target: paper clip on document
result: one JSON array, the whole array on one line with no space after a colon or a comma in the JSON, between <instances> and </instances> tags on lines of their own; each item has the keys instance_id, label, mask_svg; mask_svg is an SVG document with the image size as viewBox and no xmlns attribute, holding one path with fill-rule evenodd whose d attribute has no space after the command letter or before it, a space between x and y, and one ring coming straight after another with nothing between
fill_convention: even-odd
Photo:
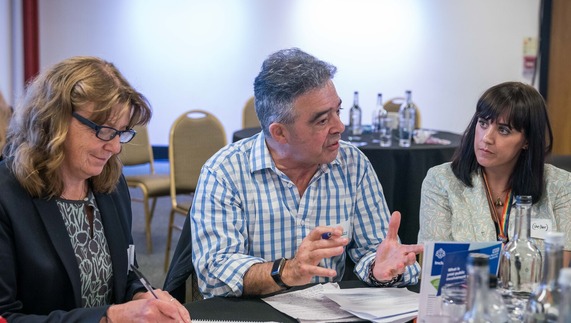
<instances>
[{"instance_id":1,"label":"paper clip on document","mask_svg":"<svg viewBox=\"0 0 571 323\"><path fill-rule=\"evenodd\" d=\"M149 282L139 270L132 264L130 266L132 271L134 272L146 289L157 299L158 299L157 295L155 294L151 285Z\"/></svg>"}]
</instances>

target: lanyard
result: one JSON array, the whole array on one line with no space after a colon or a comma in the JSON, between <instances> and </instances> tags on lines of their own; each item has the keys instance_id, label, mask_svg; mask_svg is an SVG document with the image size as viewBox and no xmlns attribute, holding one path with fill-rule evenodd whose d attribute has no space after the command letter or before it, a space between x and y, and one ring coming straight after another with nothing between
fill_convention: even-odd
<instances>
[{"instance_id":1,"label":"lanyard","mask_svg":"<svg viewBox=\"0 0 571 323\"><path fill-rule=\"evenodd\" d=\"M500 220L498 224L499 228L499 231L497 228L498 237L505 243L509 241L508 234L509 220L510 212L512 204L513 196L510 189L508 193L504 202L503 210L502 211Z\"/></svg>"},{"instance_id":2,"label":"lanyard","mask_svg":"<svg viewBox=\"0 0 571 323\"><path fill-rule=\"evenodd\" d=\"M503 205L502 211L498 216L488 184L487 180L486 175L482 172L485 185L486 189L486 195L491 214L492 219L494 222L497 236L499 241L506 243L509 241L508 233L509 225L509 218L513 199L513 195L511 193L511 188L507 193Z\"/></svg>"}]
</instances>

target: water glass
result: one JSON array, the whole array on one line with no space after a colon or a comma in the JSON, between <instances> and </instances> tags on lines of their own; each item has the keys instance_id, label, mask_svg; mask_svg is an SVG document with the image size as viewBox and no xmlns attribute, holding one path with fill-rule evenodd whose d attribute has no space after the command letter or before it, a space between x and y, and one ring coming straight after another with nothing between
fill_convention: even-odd
<instances>
[{"instance_id":1,"label":"water glass","mask_svg":"<svg viewBox=\"0 0 571 323\"><path fill-rule=\"evenodd\" d=\"M507 309L508 315L510 322L522 322L524 318L525 314L526 305L527 305L530 293L524 292L517 292L513 291L503 288L498 288L498 291L502 297L505 305Z\"/></svg>"},{"instance_id":2,"label":"water glass","mask_svg":"<svg viewBox=\"0 0 571 323\"><path fill-rule=\"evenodd\" d=\"M379 130L380 146L383 147L390 147L392 143L392 119L390 118L383 118L379 120Z\"/></svg>"},{"instance_id":3,"label":"water glass","mask_svg":"<svg viewBox=\"0 0 571 323\"><path fill-rule=\"evenodd\" d=\"M465 312L466 308L467 288L466 284L460 283L454 284L447 284L441 288L441 297L442 301L441 306L441 315L449 317L454 321L462 318Z\"/></svg>"}]
</instances>

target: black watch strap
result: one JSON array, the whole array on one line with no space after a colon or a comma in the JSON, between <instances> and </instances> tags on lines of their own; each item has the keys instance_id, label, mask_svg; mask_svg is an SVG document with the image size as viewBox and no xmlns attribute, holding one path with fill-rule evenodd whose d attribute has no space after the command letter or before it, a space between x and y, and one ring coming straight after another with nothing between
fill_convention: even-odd
<instances>
[{"instance_id":1,"label":"black watch strap","mask_svg":"<svg viewBox=\"0 0 571 323\"><path fill-rule=\"evenodd\" d=\"M376 287L392 287L396 285L398 283L402 281L403 275L399 274L388 281L380 281L375 278L373 274L373 270L375 262L375 260L373 260L369 267L368 273L368 277L372 285Z\"/></svg>"},{"instance_id":2,"label":"black watch strap","mask_svg":"<svg viewBox=\"0 0 571 323\"><path fill-rule=\"evenodd\" d=\"M272 267L271 275L276 284L282 288L283 288L287 289L291 287L287 285L282 281L281 276L284 269L285 268L286 258L280 258L282 259L275 260Z\"/></svg>"}]
</instances>

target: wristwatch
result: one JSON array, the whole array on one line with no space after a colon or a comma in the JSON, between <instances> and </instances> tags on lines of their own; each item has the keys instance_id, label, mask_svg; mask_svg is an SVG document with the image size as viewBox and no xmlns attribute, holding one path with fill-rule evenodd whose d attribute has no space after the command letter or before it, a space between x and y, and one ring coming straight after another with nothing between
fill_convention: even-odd
<instances>
[{"instance_id":1,"label":"wristwatch","mask_svg":"<svg viewBox=\"0 0 571 323\"><path fill-rule=\"evenodd\" d=\"M276 284L282 288L289 289L290 287L283 282L281 278L282 273L285 267L285 264L287 259L285 258L280 258L282 259L275 260L272 267L271 274L272 277Z\"/></svg>"},{"instance_id":2,"label":"wristwatch","mask_svg":"<svg viewBox=\"0 0 571 323\"><path fill-rule=\"evenodd\" d=\"M374 259L369 267L368 277L372 285L376 287L391 287L402 280L402 274L400 274L387 281L380 281L375 278L373 274L373 270L375 262Z\"/></svg>"}]
</instances>

